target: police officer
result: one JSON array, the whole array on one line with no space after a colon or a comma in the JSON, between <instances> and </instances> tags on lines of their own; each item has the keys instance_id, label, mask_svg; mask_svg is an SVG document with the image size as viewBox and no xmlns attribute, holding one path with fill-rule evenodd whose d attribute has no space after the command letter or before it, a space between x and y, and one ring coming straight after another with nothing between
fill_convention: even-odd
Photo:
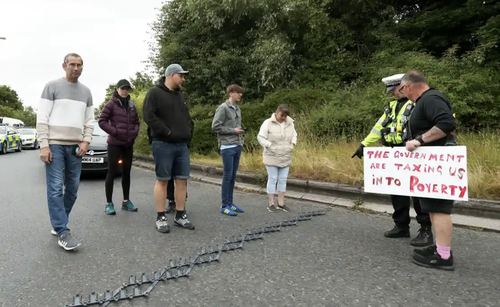
<instances>
[{"instance_id":1,"label":"police officer","mask_svg":"<svg viewBox=\"0 0 500 307\"><path fill-rule=\"evenodd\" d=\"M409 100L399 91L401 80L404 74L397 74L382 79L386 87L386 93L390 94L394 99L388 103L385 108L384 113L373 127L369 135L363 141L352 157L356 156L361 159L363 155L363 148L374 144L380 140L384 146L404 146L402 134L406 121L413 109L413 102ZM392 216L395 224L394 228L384 233L385 237L391 238L410 237L410 196L391 195L391 199L394 211ZM418 235L409 243L414 246L424 246L433 244L433 236L431 228L431 221L428 213L423 213L421 209L419 198L413 198L413 205L417 215L416 219L421 226Z\"/></svg>"}]
</instances>

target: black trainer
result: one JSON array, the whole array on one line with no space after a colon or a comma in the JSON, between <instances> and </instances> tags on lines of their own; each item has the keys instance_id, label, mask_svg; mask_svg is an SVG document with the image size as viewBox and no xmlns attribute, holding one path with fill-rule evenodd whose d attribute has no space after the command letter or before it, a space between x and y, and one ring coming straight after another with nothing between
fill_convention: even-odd
<instances>
[{"instance_id":1,"label":"black trainer","mask_svg":"<svg viewBox=\"0 0 500 307\"><path fill-rule=\"evenodd\" d=\"M176 215L174 219L174 224L177 226L191 230L195 230L195 226L191 223L187 217L187 216L185 213L180 217Z\"/></svg>"},{"instance_id":2,"label":"black trainer","mask_svg":"<svg viewBox=\"0 0 500 307\"><path fill-rule=\"evenodd\" d=\"M428 257L432 255L437 252L437 246L435 245L433 245L423 249L414 249L413 251L413 255L415 256L424 257L422 258Z\"/></svg>"},{"instance_id":3,"label":"black trainer","mask_svg":"<svg viewBox=\"0 0 500 307\"><path fill-rule=\"evenodd\" d=\"M422 226L419 230L417 235L412 241L411 239L410 245L415 246L425 246L432 245L434 240L433 238L433 234L431 228L431 226Z\"/></svg>"},{"instance_id":4,"label":"black trainer","mask_svg":"<svg viewBox=\"0 0 500 307\"><path fill-rule=\"evenodd\" d=\"M421 256L419 255L413 255L413 262L418 265L421 266L429 268L433 268L452 271L454 270L454 264L453 255L450 251L450 258L446 260L444 259L435 251L432 255Z\"/></svg>"},{"instance_id":5,"label":"black trainer","mask_svg":"<svg viewBox=\"0 0 500 307\"><path fill-rule=\"evenodd\" d=\"M175 200L168 200L168 203L165 209L165 210L166 213L170 213L174 211L176 207L176 205Z\"/></svg>"},{"instance_id":6,"label":"black trainer","mask_svg":"<svg viewBox=\"0 0 500 307\"><path fill-rule=\"evenodd\" d=\"M410 234L409 229L403 229L396 226L394 226L394 228L384 233L384 236L390 238L410 237Z\"/></svg>"}]
</instances>

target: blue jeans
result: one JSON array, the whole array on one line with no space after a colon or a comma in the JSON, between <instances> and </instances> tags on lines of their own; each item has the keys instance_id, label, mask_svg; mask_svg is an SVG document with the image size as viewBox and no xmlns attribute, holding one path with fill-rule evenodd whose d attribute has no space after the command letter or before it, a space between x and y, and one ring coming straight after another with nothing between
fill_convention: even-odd
<instances>
[{"instance_id":1,"label":"blue jeans","mask_svg":"<svg viewBox=\"0 0 500 307\"><path fill-rule=\"evenodd\" d=\"M182 179L186 180L190 178L190 158L187 144L183 143L170 143L154 140L152 143L152 151L155 162L155 167L156 177L158 181L168 181L172 179Z\"/></svg>"},{"instance_id":2,"label":"blue jeans","mask_svg":"<svg viewBox=\"0 0 500 307\"><path fill-rule=\"evenodd\" d=\"M276 190L276 185L278 192L286 192L287 179L289 172L289 167L282 167L282 168L275 166L266 166L268 172L267 191L268 194L275 194Z\"/></svg>"},{"instance_id":3,"label":"blue jeans","mask_svg":"<svg viewBox=\"0 0 500 307\"><path fill-rule=\"evenodd\" d=\"M46 165L46 180L49 215L53 229L56 231L58 236L70 230L67 226L69 220L69 216L77 198L77 193L79 188L82 165L82 158L77 156L75 151L78 145L49 145L52 155L52 161ZM63 184L64 186L64 195L63 192Z\"/></svg>"},{"instance_id":4,"label":"blue jeans","mask_svg":"<svg viewBox=\"0 0 500 307\"><path fill-rule=\"evenodd\" d=\"M223 163L223 174L221 195L222 203L222 207L228 206L233 204L233 195L236 176L239 165L242 150L242 146L236 146L238 147L228 148L221 150L221 154Z\"/></svg>"}]
</instances>

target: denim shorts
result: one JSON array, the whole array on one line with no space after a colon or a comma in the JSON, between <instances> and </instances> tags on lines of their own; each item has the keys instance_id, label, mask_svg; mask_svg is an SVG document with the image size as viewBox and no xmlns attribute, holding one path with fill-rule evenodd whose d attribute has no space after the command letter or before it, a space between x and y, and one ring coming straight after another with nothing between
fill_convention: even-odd
<instances>
[{"instance_id":1,"label":"denim shorts","mask_svg":"<svg viewBox=\"0 0 500 307\"><path fill-rule=\"evenodd\" d=\"M170 143L154 140L151 145L154 159L155 161L155 171L157 180L162 181L167 181L171 179L190 179L190 159L187 144L183 143Z\"/></svg>"}]
</instances>

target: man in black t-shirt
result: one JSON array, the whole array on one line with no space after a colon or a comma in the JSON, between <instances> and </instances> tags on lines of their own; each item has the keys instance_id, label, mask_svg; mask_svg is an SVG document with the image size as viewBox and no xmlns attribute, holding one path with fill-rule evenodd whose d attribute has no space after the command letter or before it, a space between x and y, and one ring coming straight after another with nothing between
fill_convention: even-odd
<instances>
[{"instance_id":1,"label":"man in black t-shirt","mask_svg":"<svg viewBox=\"0 0 500 307\"><path fill-rule=\"evenodd\" d=\"M421 146L445 146L449 135L453 133L456 128L456 124L451 103L443 93L429 87L423 75L415 71L410 71L402 78L400 91L409 99L415 102L415 107L409 119L407 132L410 140L406 143L406 149L411 152ZM436 244L423 250L414 249L413 259L416 264L426 267L450 270L454 269L453 257L451 249L452 230L453 226L451 216L454 200L448 200L428 198L419 198L423 212L429 212L436 239Z\"/></svg>"}]
</instances>

